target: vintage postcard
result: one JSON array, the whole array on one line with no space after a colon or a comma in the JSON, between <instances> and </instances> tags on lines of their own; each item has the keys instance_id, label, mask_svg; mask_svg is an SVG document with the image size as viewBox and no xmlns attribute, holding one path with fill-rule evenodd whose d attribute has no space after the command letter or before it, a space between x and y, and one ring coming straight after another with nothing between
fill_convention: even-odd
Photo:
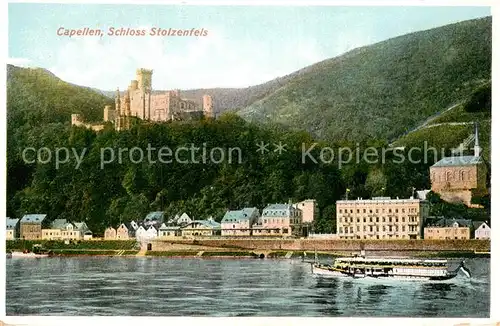
<instances>
[{"instance_id":1,"label":"vintage postcard","mask_svg":"<svg viewBox=\"0 0 500 326\"><path fill-rule=\"evenodd\" d=\"M435 317L455 320L438 324L494 325L491 240L498 223L492 222L492 181L493 169L492 126L493 8L486 5L367 5L287 3L272 4L128 3L14 3L8 3L8 61L6 65L6 156L3 267L5 278L5 324L53 325L57 322L37 317L135 316L146 317L338 317L345 323L368 323L359 318L411 318L418 325L431 325ZM266 320L244 318L262 325Z\"/></svg>"}]
</instances>

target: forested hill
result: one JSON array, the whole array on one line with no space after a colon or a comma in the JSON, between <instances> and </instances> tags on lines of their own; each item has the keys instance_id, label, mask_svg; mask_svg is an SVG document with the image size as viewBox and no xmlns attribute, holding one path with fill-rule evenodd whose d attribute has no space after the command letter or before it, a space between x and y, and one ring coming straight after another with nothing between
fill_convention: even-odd
<instances>
[{"instance_id":1,"label":"forested hill","mask_svg":"<svg viewBox=\"0 0 500 326\"><path fill-rule=\"evenodd\" d=\"M39 68L24 68L7 65L7 107L8 127L14 127L18 126L59 122L63 123L70 122L72 113L80 113L90 121L102 121L104 105L111 104L113 100L102 94L90 88L75 85L62 80L47 70Z\"/></svg>"},{"instance_id":2,"label":"forested hill","mask_svg":"<svg viewBox=\"0 0 500 326\"><path fill-rule=\"evenodd\" d=\"M248 120L261 122L270 121L310 131L322 138L357 140L371 138L394 139L417 126L431 116L467 97L480 85L491 78L491 16L409 34L354 50L341 56L318 63L310 67L306 73L293 77L283 86L264 98L239 111L240 115Z\"/></svg>"}]
</instances>

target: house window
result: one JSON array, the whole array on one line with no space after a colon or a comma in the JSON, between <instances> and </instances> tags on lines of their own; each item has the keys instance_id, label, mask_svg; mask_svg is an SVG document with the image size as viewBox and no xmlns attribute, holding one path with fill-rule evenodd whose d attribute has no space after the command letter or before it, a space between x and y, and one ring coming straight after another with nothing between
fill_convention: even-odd
<instances>
[{"instance_id":1,"label":"house window","mask_svg":"<svg viewBox=\"0 0 500 326\"><path fill-rule=\"evenodd\" d=\"M366 209L363 209L363 213L366 213Z\"/></svg>"},{"instance_id":2,"label":"house window","mask_svg":"<svg viewBox=\"0 0 500 326\"><path fill-rule=\"evenodd\" d=\"M357 213L361 212L359 211L361 210L357 209Z\"/></svg>"}]
</instances>

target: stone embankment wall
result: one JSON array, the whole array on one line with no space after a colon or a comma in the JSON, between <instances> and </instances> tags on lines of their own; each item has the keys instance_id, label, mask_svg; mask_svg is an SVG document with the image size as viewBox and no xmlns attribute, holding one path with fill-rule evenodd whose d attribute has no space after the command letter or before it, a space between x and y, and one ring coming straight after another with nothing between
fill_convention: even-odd
<instances>
[{"instance_id":1,"label":"stone embankment wall","mask_svg":"<svg viewBox=\"0 0 500 326\"><path fill-rule=\"evenodd\" d=\"M486 252L490 251L490 240L332 240L290 239L210 239L192 239L157 241L152 242L152 250L167 250L172 244L197 245L207 247L240 249L263 250L316 251L360 251L363 247L367 251L473 251Z\"/></svg>"}]
</instances>

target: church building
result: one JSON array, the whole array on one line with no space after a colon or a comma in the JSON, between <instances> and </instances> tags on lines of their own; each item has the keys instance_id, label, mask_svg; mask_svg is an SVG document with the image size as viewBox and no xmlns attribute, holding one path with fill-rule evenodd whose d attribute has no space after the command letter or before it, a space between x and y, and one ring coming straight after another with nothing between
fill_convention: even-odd
<instances>
[{"instance_id":1,"label":"church building","mask_svg":"<svg viewBox=\"0 0 500 326\"><path fill-rule=\"evenodd\" d=\"M473 197L485 195L488 193L487 184L487 167L480 155L481 151L479 144L478 129L476 124L475 129L475 138L474 155L445 157L430 167L431 190L440 195L442 199L448 202L459 203L463 203L470 207L476 206L471 203Z\"/></svg>"}]
</instances>

